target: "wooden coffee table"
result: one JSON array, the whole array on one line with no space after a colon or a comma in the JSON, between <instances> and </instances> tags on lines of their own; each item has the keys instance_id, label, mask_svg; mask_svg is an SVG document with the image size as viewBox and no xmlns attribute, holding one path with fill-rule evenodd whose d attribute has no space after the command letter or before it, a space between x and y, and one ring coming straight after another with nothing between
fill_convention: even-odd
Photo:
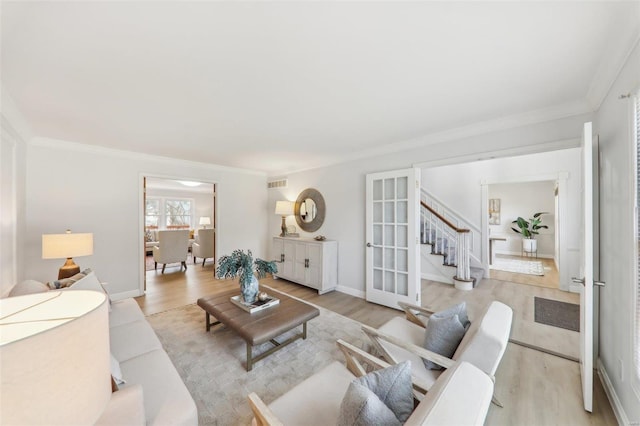
<instances>
[{"instance_id":1,"label":"wooden coffee table","mask_svg":"<svg viewBox=\"0 0 640 426\"><path fill-rule=\"evenodd\" d=\"M278 305L251 314L231 303L230 298L239 294L239 288L214 295L200 298L197 303L205 312L205 323L207 332L210 331L211 326L222 323L245 340L247 352L246 359L246 370L251 371L254 362L258 361L300 338L306 339L307 331L307 322L319 315L319 309L280 293L272 294L281 301ZM302 332L295 335L283 342L278 342L275 338L299 326L302 325ZM253 347L269 341L275 346L255 356L253 354ZM211 322L211 315L218 321Z\"/></svg>"}]
</instances>

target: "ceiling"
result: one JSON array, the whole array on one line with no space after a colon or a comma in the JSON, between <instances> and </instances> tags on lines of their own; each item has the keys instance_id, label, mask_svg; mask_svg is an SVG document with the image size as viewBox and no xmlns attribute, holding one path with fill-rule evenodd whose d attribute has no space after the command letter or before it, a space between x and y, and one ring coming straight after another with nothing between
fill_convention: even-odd
<instances>
[{"instance_id":1,"label":"ceiling","mask_svg":"<svg viewBox=\"0 0 640 426\"><path fill-rule=\"evenodd\" d=\"M439 140L430 136L455 129L509 118L545 120L596 110L640 34L640 2L482 2L321 2L157 1L60 2L1 1L1 86L9 93L37 136L262 171L271 175L330 164L385 150L395 150Z\"/></svg>"},{"instance_id":2,"label":"ceiling","mask_svg":"<svg viewBox=\"0 0 640 426\"><path fill-rule=\"evenodd\" d=\"M214 193L214 184L204 182L182 181L170 179L160 178L146 177L145 183L146 189L161 190L195 193L212 194Z\"/></svg>"}]
</instances>

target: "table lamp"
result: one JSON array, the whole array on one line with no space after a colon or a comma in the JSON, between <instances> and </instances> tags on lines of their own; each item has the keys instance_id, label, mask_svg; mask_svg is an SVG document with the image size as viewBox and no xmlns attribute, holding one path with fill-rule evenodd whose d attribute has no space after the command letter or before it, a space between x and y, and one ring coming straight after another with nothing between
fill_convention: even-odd
<instances>
[{"instance_id":1,"label":"table lamp","mask_svg":"<svg viewBox=\"0 0 640 426\"><path fill-rule=\"evenodd\" d=\"M93 233L80 233L74 234L68 229L65 234L42 234L42 259L57 259L66 258L66 262L59 270L58 279L68 278L80 272L80 267L73 261L73 257L93 255Z\"/></svg>"},{"instance_id":2,"label":"table lamp","mask_svg":"<svg viewBox=\"0 0 640 426\"><path fill-rule=\"evenodd\" d=\"M211 223L210 217L200 217L199 222L200 225L203 225L203 228L206 229L206 225L210 225Z\"/></svg>"},{"instance_id":3,"label":"table lamp","mask_svg":"<svg viewBox=\"0 0 640 426\"><path fill-rule=\"evenodd\" d=\"M281 232L280 237L285 237L287 234L287 229L285 221L287 216L294 214L294 203L290 201L277 201L276 203L275 214L282 215Z\"/></svg>"},{"instance_id":4,"label":"table lamp","mask_svg":"<svg viewBox=\"0 0 640 426\"><path fill-rule=\"evenodd\" d=\"M0 299L0 396L0 424L7 425L65 425L96 424L110 400L111 390L108 310L107 297L101 292L78 290L74 291L54 291Z\"/></svg>"}]
</instances>

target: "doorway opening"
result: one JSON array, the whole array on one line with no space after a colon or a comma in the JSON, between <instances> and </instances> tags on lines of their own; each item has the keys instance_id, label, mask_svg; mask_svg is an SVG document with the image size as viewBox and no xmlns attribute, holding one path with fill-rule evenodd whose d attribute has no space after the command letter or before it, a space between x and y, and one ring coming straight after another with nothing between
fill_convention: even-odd
<instances>
[{"instance_id":1,"label":"doorway opening","mask_svg":"<svg viewBox=\"0 0 640 426\"><path fill-rule=\"evenodd\" d=\"M489 184L487 189L489 210L488 236L489 252L489 277L498 280L550 288L559 288L559 240L558 236L559 222L559 201L558 180L538 180ZM525 226L522 230L518 224Z\"/></svg>"},{"instance_id":2,"label":"doorway opening","mask_svg":"<svg viewBox=\"0 0 640 426\"><path fill-rule=\"evenodd\" d=\"M175 280L177 276L184 277L195 268L214 271L217 258L216 249L218 245L217 225L216 183L154 176L144 176L142 180L143 190L141 214L142 230L141 271L145 292L149 286L169 280ZM165 231L181 233L179 245L185 245L183 254L181 248L174 259L165 257L162 245L163 238L169 244L175 244L166 237L178 237L174 234L169 234ZM170 251L176 247L167 246ZM181 241L186 238L186 242Z\"/></svg>"}]
</instances>

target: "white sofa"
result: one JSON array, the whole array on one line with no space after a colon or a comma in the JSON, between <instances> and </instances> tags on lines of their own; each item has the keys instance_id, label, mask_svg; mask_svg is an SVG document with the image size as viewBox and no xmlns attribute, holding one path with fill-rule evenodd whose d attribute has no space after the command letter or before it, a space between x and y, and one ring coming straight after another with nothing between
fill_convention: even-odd
<instances>
[{"instance_id":1,"label":"white sofa","mask_svg":"<svg viewBox=\"0 0 640 426\"><path fill-rule=\"evenodd\" d=\"M137 303L132 299L113 302L110 314L110 339L111 353L119 364L125 384L119 385L120 390L113 395L141 384L146 425L198 425L197 409L194 401L152 328L146 320ZM105 424L114 424L107 420L111 415L110 411L118 412L110 404L103 418ZM138 415L132 412L132 419Z\"/></svg>"},{"instance_id":2,"label":"white sofa","mask_svg":"<svg viewBox=\"0 0 640 426\"><path fill-rule=\"evenodd\" d=\"M111 373L113 377L121 377L126 383L118 385L119 390L114 393L97 425L198 425L197 409L194 401L152 328L134 299L111 302L109 317L110 348L112 357ZM80 274L78 280L67 279L62 290L82 290L105 291L94 272L87 270ZM58 281L49 285L31 280L16 285L9 293L8 297L49 291L50 287L56 288Z\"/></svg>"}]
</instances>

